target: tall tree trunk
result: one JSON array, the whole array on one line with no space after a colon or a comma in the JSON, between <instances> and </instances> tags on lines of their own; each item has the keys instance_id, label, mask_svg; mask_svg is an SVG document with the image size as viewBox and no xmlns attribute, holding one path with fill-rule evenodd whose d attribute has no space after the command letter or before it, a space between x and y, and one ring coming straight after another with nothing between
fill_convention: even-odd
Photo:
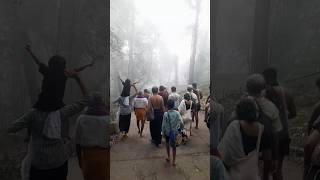
<instances>
[{"instance_id":1,"label":"tall tree trunk","mask_svg":"<svg viewBox=\"0 0 320 180\"><path fill-rule=\"evenodd\" d=\"M128 78L133 79L133 71L132 71L134 56L133 58L134 50L134 33L135 35L134 31L135 29L134 25L134 21L135 17L134 18L134 13L132 13L131 15L131 19L132 18L130 27L131 31L129 33L129 38L128 42L129 48L129 54L128 71Z\"/></svg>"},{"instance_id":2,"label":"tall tree trunk","mask_svg":"<svg viewBox=\"0 0 320 180\"><path fill-rule=\"evenodd\" d=\"M193 27L192 42L192 50L190 59L189 70L189 83L193 83L194 81L194 70L196 57L196 53L198 37L199 19L200 10L201 4L201 0L195 0L195 8L196 14L195 19L195 23Z\"/></svg>"},{"instance_id":3,"label":"tall tree trunk","mask_svg":"<svg viewBox=\"0 0 320 180\"><path fill-rule=\"evenodd\" d=\"M270 4L270 0L256 0L255 15L254 30L253 45L252 49L251 68L251 73L261 73L265 67L266 68L269 64L269 59L268 61L269 53L269 24Z\"/></svg>"},{"instance_id":4,"label":"tall tree trunk","mask_svg":"<svg viewBox=\"0 0 320 180\"><path fill-rule=\"evenodd\" d=\"M211 87L210 92L212 100L214 96L214 80L216 72L217 67L216 67L218 63L217 62L217 48L216 37L218 13L219 0L211 0L212 5L213 9L210 10L213 14L211 18L210 19L211 28L210 29L211 32L210 43L211 50L210 55L210 67L214 67L210 69L210 85ZM216 149L218 144L219 144L219 131L217 130L215 131L211 131L214 133L210 133L210 149ZM211 111L213 108L213 101L212 102L211 100L210 105ZM216 128L220 126L214 126L212 124L210 128Z\"/></svg>"},{"instance_id":5,"label":"tall tree trunk","mask_svg":"<svg viewBox=\"0 0 320 180\"><path fill-rule=\"evenodd\" d=\"M174 64L175 68L174 66L175 74L175 84L177 87L178 83L178 58L176 55L174 58Z\"/></svg>"}]
</instances>

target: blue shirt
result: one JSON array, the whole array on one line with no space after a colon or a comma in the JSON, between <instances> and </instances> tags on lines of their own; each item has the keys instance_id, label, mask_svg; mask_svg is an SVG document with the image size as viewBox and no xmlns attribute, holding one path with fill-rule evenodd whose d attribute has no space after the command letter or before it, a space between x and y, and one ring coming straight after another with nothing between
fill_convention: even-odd
<instances>
[{"instance_id":1,"label":"blue shirt","mask_svg":"<svg viewBox=\"0 0 320 180\"><path fill-rule=\"evenodd\" d=\"M179 112L175 110L169 110L167 113L166 111L163 117L162 127L162 131L163 135L168 136L169 136L170 129L176 133L177 135L178 131L178 125L183 126L183 122L181 116Z\"/></svg>"}]
</instances>

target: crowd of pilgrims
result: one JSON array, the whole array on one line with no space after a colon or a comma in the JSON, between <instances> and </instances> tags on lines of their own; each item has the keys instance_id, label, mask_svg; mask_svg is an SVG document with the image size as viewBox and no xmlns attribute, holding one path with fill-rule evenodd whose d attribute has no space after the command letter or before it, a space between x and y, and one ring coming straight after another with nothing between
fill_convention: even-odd
<instances>
[{"instance_id":1,"label":"crowd of pilgrims","mask_svg":"<svg viewBox=\"0 0 320 180\"><path fill-rule=\"evenodd\" d=\"M285 157L289 155L291 139L289 133L288 120L295 118L297 116L297 112L293 97L288 92L278 81L277 72L276 68L266 68L262 74L254 74L249 76L246 81L246 93L239 99L235 108L229 117L225 117L224 108L212 94L210 97L210 111L208 120L210 124L211 146L210 150L211 158L211 179L216 180L266 180L270 179L277 180L284 180L283 166ZM313 180L320 179L320 102L315 107L308 124L308 128L304 142L304 166L303 177L298 177L299 179L308 180ZM320 77L316 82L316 86L320 89Z\"/></svg>"},{"instance_id":2,"label":"crowd of pilgrims","mask_svg":"<svg viewBox=\"0 0 320 180\"><path fill-rule=\"evenodd\" d=\"M192 125L195 120L195 129L199 129L199 112L201 109L201 101L203 97L202 92L197 87L197 83L194 83L188 86L182 96L178 93L176 87L171 87L171 92L169 93L166 87L162 85L158 87L156 86L152 87L151 92L147 89L139 92L136 87L137 82L131 83L130 78L124 81L120 79L123 85L123 89L120 97L117 98L113 103L119 105L118 117L119 119L119 127L122 138L120 139L125 140L128 136L132 115L132 109L136 117L136 121L138 129L138 134L143 138L143 133L145 121L149 121L149 126L151 138L151 142L157 147L161 146L163 139L166 143L167 156L166 161L174 166L176 165L176 146L186 143L192 134ZM130 94L131 86L135 90L135 94ZM172 149L172 160L170 154L170 149Z\"/></svg>"},{"instance_id":3,"label":"crowd of pilgrims","mask_svg":"<svg viewBox=\"0 0 320 180\"><path fill-rule=\"evenodd\" d=\"M25 140L28 144L27 153L21 164L21 180L66 180L68 175L68 164L69 158L76 154L78 161L84 180L105 180L110 179L110 107L106 102L101 92L89 92L85 84L80 77L79 73L89 67L93 66L95 62L76 68L67 68L65 59L59 55L55 55L50 58L47 65L44 63L34 54L30 45L26 45L25 49L30 55L39 69L39 73L43 76L41 91L35 104L24 114L12 122L8 129L8 134L12 135L26 128L27 136ZM153 87L151 93L147 90L137 92L136 84L127 79L123 84L123 90L119 98L114 102L119 104L119 128L122 135L122 139L125 140L130 127L132 108L133 108L137 119L138 133L143 136L144 125L146 120L150 122L150 131L152 143L158 147L162 142L162 137L166 142L167 157L166 161L174 166L176 165L176 146L181 143L186 143L191 135L191 130L194 120L196 125L195 129L199 129L199 120L198 113L201 108L202 93L197 87L196 83L188 86L186 93L182 97L177 93L175 87L172 87L170 95L164 86L157 87ZM68 79L72 79L76 81L81 91L83 97L79 100L70 104L65 104L63 100L65 92L66 84ZM130 92L132 87L136 90L132 96ZM76 123L72 124L70 120L76 117ZM70 131L70 126L75 126L74 131ZM172 160L171 162L170 147L172 150Z\"/></svg>"},{"instance_id":4,"label":"crowd of pilgrims","mask_svg":"<svg viewBox=\"0 0 320 180\"><path fill-rule=\"evenodd\" d=\"M84 180L110 179L109 107L105 102L102 93L97 92L89 93L78 74L88 67L93 66L93 62L78 68L66 68L66 61L62 56L54 55L49 60L48 65L41 62L32 51L28 44L26 48L38 66L43 79L38 99L32 108L12 123L8 130L9 134L15 133L23 129L27 129L28 152L21 165L21 180L66 180L68 173L68 161L75 149ZM290 140L288 120L295 118L297 114L294 100L287 90L279 84L276 69L268 68L261 74L254 74L248 77L246 84L246 93L239 101L229 118L225 118L224 107L218 103L212 93L205 102L205 121L210 131L211 179L244 180L272 179L277 180L284 180L282 171L284 158L289 155L290 147ZM134 109L139 134L142 138L145 121L149 121L150 127L151 141L155 146L160 147L163 138L166 143L167 156L166 161L174 166L176 165L176 145L187 142L191 135L192 124L195 120L195 129L199 129L199 113L201 106L202 93L197 87L196 82L188 86L186 92L181 96L172 86L170 95L165 86L153 87L150 94L148 89L138 92L135 84L128 79L123 82L123 90L120 97L113 103L119 103L119 128L124 141L127 137L131 120L132 109ZM307 180L320 179L320 102L315 107L308 124L308 128L304 143L304 170L302 179ZM68 79L74 79L78 84L83 96L79 101L66 105L63 101L66 83ZM71 139L69 129L71 117L79 114L75 126L75 130ZM315 83L320 91L320 77ZM131 95L130 91L133 86L135 93ZM170 154L172 148L172 160Z\"/></svg>"}]
</instances>

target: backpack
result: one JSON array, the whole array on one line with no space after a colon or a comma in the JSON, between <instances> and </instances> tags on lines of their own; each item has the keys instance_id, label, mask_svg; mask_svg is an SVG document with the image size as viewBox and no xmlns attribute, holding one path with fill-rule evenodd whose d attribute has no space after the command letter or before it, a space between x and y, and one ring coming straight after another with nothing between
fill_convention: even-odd
<instances>
[{"instance_id":1,"label":"backpack","mask_svg":"<svg viewBox=\"0 0 320 180\"><path fill-rule=\"evenodd\" d=\"M274 144L275 142L275 135L274 137L275 132L273 130L272 121L270 117L266 115L257 101L256 100L257 107L258 105L259 118L259 122L263 124L264 126L264 130L267 135L267 136L271 137L272 143L270 144Z\"/></svg>"},{"instance_id":2,"label":"backpack","mask_svg":"<svg viewBox=\"0 0 320 180\"><path fill-rule=\"evenodd\" d=\"M192 103L192 107L190 108L195 109L197 104L196 103L196 99L193 97L191 92L188 92L190 96Z\"/></svg>"}]
</instances>

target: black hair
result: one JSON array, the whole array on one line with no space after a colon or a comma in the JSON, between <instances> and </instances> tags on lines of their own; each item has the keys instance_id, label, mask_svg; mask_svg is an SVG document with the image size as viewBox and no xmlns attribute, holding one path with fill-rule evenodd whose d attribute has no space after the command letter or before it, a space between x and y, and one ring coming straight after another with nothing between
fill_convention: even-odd
<instances>
[{"instance_id":1,"label":"black hair","mask_svg":"<svg viewBox=\"0 0 320 180\"><path fill-rule=\"evenodd\" d=\"M49 68L53 71L59 72L63 71L63 73L66 67L66 61L62 56L58 55L53 55L55 56L52 56L49 60L48 64Z\"/></svg>"},{"instance_id":2,"label":"black hair","mask_svg":"<svg viewBox=\"0 0 320 180\"><path fill-rule=\"evenodd\" d=\"M149 93L149 90L148 89L144 89L144 91L145 93Z\"/></svg>"},{"instance_id":3,"label":"black hair","mask_svg":"<svg viewBox=\"0 0 320 180\"><path fill-rule=\"evenodd\" d=\"M257 115L258 111L254 100L252 98L246 97L242 99L241 99L239 103L237 104L236 109L236 113L239 120L243 120L249 122L254 122L258 120L258 116Z\"/></svg>"},{"instance_id":4,"label":"black hair","mask_svg":"<svg viewBox=\"0 0 320 180\"><path fill-rule=\"evenodd\" d=\"M258 74L254 74L248 77L250 78L247 79L246 86L247 92L251 95L259 95L266 87L265 81L262 75Z\"/></svg>"},{"instance_id":5,"label":"black hair","mask_svg":"<svg viewBox=\"0 0 320 180\"><path fill-rule=\"evenodd\" d=\"M187 100L191 100L190 94L189 93L185 93L184 95L184 99Z\"/></svg>"},{"instance_id":6,"label":"black hair","mask_svg":"<svg viewBox=\"0 0 320 180\"><path fill-rule=\"evenodd\" d=\"M176 87L172 86L174 87L171 87L171 91L174 92L176 92Z\"/></svg>"},{"instance_id":7,"label":"black hair","mask_svg":"<svg viewBox=\"0 0 320 180\"><path fill-rule=\"evenodd\" d=\"M175 104L174 100L170 99L169 99L167 103L167 108L169 109L173 109L175 105Z\"/></svg>"},{"instance_id":8,"label":"black hair","mask_svg":"<svg viewBox=\"0 0 320 180\"><path fill-rule=\"evenodd\" d=\"M193 88L197 88L197 83L192 83Z\"/></svg>"},{"instance_id":9,"label":"black hair","mask_svg":"<svg viewBox=\"0 0 320 180\"><path fill-rule=\"evenodd\" d=\"M153 94L158 93L158 87L154 86L153 88L152 86L152 92Z\"/></svg>"},{"instance_id":10,"label":"black hair","mask_svg":"<svg viewBox=\"0 0 320 180\"><path fill-rule=\"evenodd\" d=\"M160 91L164 91L166 88L162 85L160 85L159 90Z\"/></svg>"},{"instance_id":11,"label":"black hair","mask_svg":"<svg viewBox=\"0 0 320 180\"><path fill-rule=\"evenodd\" d=\"M277 77L278 75L277 70L274 68L270 68L272 67L268 68L263 71L263 75L267 84L272 85L278 85Z\"/></svg>"},{"instance_id":12,"label":"black hair","mask_svg":"<svg viewBox=\"0 0 320 180\"><path fill-rule=\"evenodd\" d=\"M130 85L131 82L130 79L126 79L125 82L126 85Z\"/></svg>"}]
</instances>

